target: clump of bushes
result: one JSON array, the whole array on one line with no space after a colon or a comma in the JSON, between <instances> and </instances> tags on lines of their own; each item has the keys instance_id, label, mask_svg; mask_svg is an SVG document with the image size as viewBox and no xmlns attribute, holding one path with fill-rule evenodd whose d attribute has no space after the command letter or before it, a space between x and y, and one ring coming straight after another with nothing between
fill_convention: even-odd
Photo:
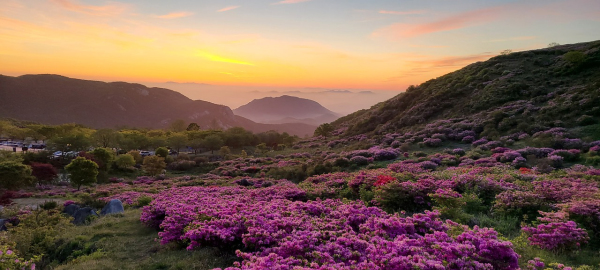
<instances>
[{"instance_id":1,"label":"clump of bushes","mask_svg":"<svg viewBox=\"0 0 600 270\"><path fill-rule=\"evenodd\" d=\"M182 171L186 171L190 170L196 166L196 162L194 161L184 160L180 160L178 161L173 162L169 164L168 163L167 169L170 170Z\"/></svg>"}]
</instances>

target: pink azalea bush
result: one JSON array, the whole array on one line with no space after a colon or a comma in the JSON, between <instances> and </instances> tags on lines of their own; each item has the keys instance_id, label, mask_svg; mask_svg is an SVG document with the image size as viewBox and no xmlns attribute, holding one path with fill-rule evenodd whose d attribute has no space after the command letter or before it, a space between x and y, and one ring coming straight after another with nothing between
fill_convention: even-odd
<instances>
[{"instance_id":1,"label":"pink azalea bush","mask_svg":"<svg viewBox=\"0 0 600 270\"><path fill-rule=\"evenodd\" d=\"M39 259L39 257L36 257L30 260L26 260L20 257L8 246L4 245L0 245L0 269L8 269L12 270L13 269L32 270L36 269L35 261Z\"/></svg>"},{"instance_id":2,"label":"pink azalea bush","mask_svg":"<svg viewBox=\"0 0 600 270\"><path fill-rule=\"evenodd\" d=\"M252 189L237 187L218 187L208 188L196 187L175 189L161 193L149 206L144 207L141 219L145 224L163 229L159 234L161 243L184 241L189 243L188 249L205 246L225 248L238 247L237 255L244 261L228 269L290 269L296 267L304 269L466 269L518 269L518 256L512 248L511 243L499 240L495 230L475 227L471 229L449 221L442 221L437 212L427 212L409 217L388 214L375 207L367 207L361 201L345 203L339 200L300 201L302 192L291 185L285 184L268 188ZM457 228L460 233L449 234L450 228Z\"/></svg>"},{"instance_id":3,"label":"pink azalea bush","mask_svg":"<svg viewBox=\"0 0 600 270\"><path fill-rule=\"evenodd\" d=\"M529 235L528 239L530 243L543 249L559 252L560 251L569 251L579 249L582 244L586 243L589 239L587 232L584 229L578 228L576 223L572 221L568 221L566 222L554 222L546 224L541 224L536 227L523 227L522 230Z\"/></svg>"}]
</instances>

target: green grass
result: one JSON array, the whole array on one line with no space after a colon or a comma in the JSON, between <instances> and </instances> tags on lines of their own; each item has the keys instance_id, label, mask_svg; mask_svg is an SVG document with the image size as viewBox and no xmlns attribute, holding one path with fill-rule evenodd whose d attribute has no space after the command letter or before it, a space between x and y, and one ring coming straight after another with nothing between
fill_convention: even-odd
<instances>
[{"instance_id":1,"label":"green grass","mask_svg":"<svg viewBox=\"0 0 600 270\"><path fill-rule=\"evenodd\" d=\"M532 246L526 239L526 235L521 235L514 238L504 240L510 240L513 244L514 250L521 256L519 260L521 266L525 268L527 261L532 260L537 257L543 259L547 266L552 263L561 263L567 266L577 266L572 268L575 270L600 269L600 251L588 248L573 252L567 252L555 253ZM581 267L585 265L589 267Z\"/></svg>"},{"instance_id":2,"label":"green grass","mask_svg":"<svg viewBox=\"0 0 600 270\"><path fill-rule=\"evenodd\" d=\"M578 133L583 137L589 140L600 140L600 124L594 124L596 125L592 125L580 127L574 130Z\"/></svg>"},{"instance_id":3,"label":"green grass","mask_svg":"<svg viewBox=\"0 0 600 270\"><path fill-rule=\"evenodd\" d=\"M224 255L213 249L208 248L191 251L187 251L184 247L162 246L156 241L157 231L146 227L139 221L140 209L128 210L122 215L107 216L99 218L89 225L76 227L60 238L66 243L78 242L79 246L92 247L86 248L88 252L75 251L83 254L61 265L54 265L50 269L64 270L69 269L84 269L89 270L102 269L211 269L219 267L223 268L231 265L236 258L231 255Z\"/></svg>"}]
</instances>

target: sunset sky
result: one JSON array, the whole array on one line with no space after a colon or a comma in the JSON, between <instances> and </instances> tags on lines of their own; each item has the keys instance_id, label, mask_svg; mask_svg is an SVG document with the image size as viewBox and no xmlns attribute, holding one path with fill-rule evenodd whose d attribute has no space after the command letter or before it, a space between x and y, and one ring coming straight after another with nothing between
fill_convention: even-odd
<instances>
[{"instance_id":1,"label":"sunset sky","mask_svg":"<svg viewBox=\"0 0 600 270\"><path fill-rule=\"evenodd\" d=\"M485 60L506 49L517 51L546 47L551 42L566 44L600 39L600 0L532 0L528 1L472 0L222 0L182 1L143 0L121 1L86 0L0 0L0 73L7 75L50 73L79 78L112 81L116 80L157 83L166 81L242 87L291 88L353 89L368 90L404 90L409 84L417 84L477 61Z\"/></svg>"}]
</instances>

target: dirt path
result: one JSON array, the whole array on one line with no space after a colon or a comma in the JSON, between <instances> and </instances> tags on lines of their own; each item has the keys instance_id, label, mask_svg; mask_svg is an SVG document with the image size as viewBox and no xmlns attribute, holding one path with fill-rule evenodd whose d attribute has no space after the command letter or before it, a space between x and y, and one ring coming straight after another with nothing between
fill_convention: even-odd
<instances>
[{"instance_id":1,"label":"dirt path","mask_svg":"<svg viewBox=\"0 0 600 270\"><path fill-rule=\"evenodd\" d=\"M63 204L65 200L64 199L50 198L19 198L17 199L12 199L13 203L20 207L24 208L29 206L33 209L37 209L38 205L42 204L45 202L50 201L54 201L58 203L59 204Z\"/></svg>"}]
</instances>

